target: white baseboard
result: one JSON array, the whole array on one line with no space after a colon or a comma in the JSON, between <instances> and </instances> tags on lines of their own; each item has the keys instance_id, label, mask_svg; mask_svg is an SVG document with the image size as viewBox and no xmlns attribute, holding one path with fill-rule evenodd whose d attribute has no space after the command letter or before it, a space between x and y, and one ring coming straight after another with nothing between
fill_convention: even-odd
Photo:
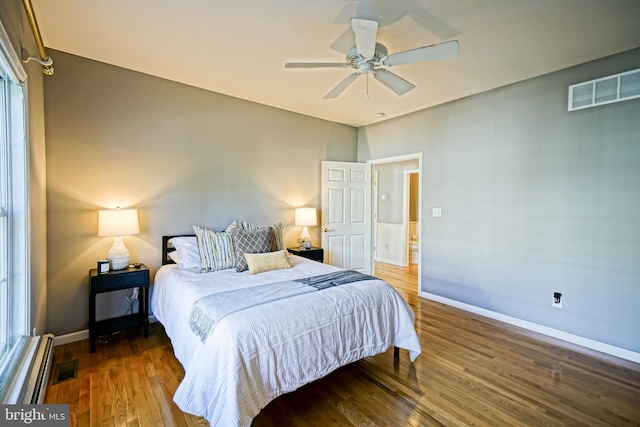
<instances>
[{"instance_id":1,"label":"white baseboard","mask_svg":"<svg viewBox=\"0 0 640 427\"><path fill-rule=\"evenodd\" d=\"M377 257L373 260L375 261L398 266L402 267L406 267L408 265L403 265L402 262L396 259L389 259L381 257Z\"/></svg>"},{"instance_id":2,"label":"white baseboard","mask_svg":"<svg viewBox=\"0 0 640 427\"><path fill-rule=\"evenodd\" d=\"M502 322L558 339L593 350L636 363L640 363L640 353L593 340L552 328L506 315L482 308L450 299L426 292L420 292L419 296L434 301Z\"/></svg>"},{"instance_id":3,"label":"white baseboard","mask_svg":"<svg viewBox=\"0 0 640 427\"><path fill-rule=\"evenodd\" d=\"M68 334L56 336L54 340L54 346L58 346L83 340L89 338L89 330L85 329L80 331L74 332ZM157 320L153 314L149 316L149 322L154 324Z\"/></svg>"},{"instance_id":4,"label":"white baseboard","mask_svg":"<svg viewBox=\"0 0 640 427\"><path fill-rule=\"evenodd\" d=\"M79 331L63 335L56 336L54 339L54 346L58 346L79 341L89 338L89 329Z\"/></svg>"}]
</instances>

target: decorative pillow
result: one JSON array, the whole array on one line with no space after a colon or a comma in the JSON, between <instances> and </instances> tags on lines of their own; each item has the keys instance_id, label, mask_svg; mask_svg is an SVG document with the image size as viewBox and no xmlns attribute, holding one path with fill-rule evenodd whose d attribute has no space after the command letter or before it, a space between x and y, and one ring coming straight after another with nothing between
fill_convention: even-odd
<instances>
[{"instance_id":1,"label":"decorative pillow","mask_svg":"<svg viewBox=\"0 0 640 427\"><path fill-rule=\"evenodd\" d=\"M261 253L245 253L244 256L246 260L250 274L255 274L275 270L292 268L292 266L288 259L286 250L280 250L280 251Z\"/></svg>"},{"instance_id":2,"label":"decorative pillow","mask_svg":"<svg viewBox=\"0 0 640 427\"><path fill-rule=\"evenodd\" d=\"M244 255L246 253L261 253L270 252L271 248L270 240L271 228L261 228L256 230L251 230L239 229L235 230L230 233L233 237L233 245L236 256L236 271L241 272L248 269L248 265Z\"/></svg>"},{"instance_id":3,"label":"decorative pillow","mask_svg":"<svg viewBox=\"0 0 640 427\"><path fill-rule=\"evenodd\" d=\"M241 229L254 230L262 228L264 228L265 227L261 226L247 222L243 221L239 224L241 224Z\"/></svg>"},{"instance_id":4,"label":"decorative pillow","mask_svg":"<svg viewBox=\"0 0 640 427\"><path fill-rule=\"evenodd\" d=\"M241 224L241 229L254 230L262 228L269 228L271 231L270 239L271 247L271 251L279 251L285 249L284 241L283 236L283 226L282 222L278 222L265 227L243 221Z\"/></svg>"},{"instance_id":5,"label":"decorative pillow","mask_svg":"<svg viewBox=\"0 0 640 427\"><path fill-rule=\"evenodd\" d=\"M225 232L230 232L236 229L239 229L240 227L238 221L234 220L229 226L228 225L224 231Z\"/></svg>"},{"instance_id":6,"label":"decorative pillow","mask_svg":"<svg viewBox=\"0 0 640 427\"><path fill-rule=\"evenodd\" d=\"M196 235L200 261L200 266L201 272L217 271L232 268L236 266L236 257L233 245L233 241L231 233L220 232L197 226L192 226Z\"/></svg>"},{"instance_id":7,"label":"decorative pillow","mask_svg":"<svg viewBox=\"0 0 640 427\"><path fill-rule=\"evenodd\" d=\"M200 256L196 237L186 236L184 237L175 237L169 240L169 242L176 250L167 255L177 264L180 269L195 269L200 268Z\"/></svg>"}]
</instances>

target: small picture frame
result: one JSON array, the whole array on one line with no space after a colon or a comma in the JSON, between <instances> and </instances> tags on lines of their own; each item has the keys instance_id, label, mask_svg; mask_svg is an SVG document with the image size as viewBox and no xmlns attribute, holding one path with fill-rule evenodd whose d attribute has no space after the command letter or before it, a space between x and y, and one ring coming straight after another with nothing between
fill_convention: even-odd
<instances>
[{"instance_id":1,"label":"small picture frame","mask_svg":"<svg viewBox=\"0 0 640 427\"><path fill-rule=\"evenodd\" d=\"M101 260L97 261L97 266L98 274L104 274L108 273L110 269L109 266L109 261L107 260Z\"/></svg>"}]
</instances>

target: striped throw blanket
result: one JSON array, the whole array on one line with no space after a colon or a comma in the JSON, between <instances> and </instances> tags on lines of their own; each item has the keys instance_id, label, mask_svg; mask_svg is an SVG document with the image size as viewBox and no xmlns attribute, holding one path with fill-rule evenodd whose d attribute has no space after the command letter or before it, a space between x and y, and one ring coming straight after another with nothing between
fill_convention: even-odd
<instances>
[{"instance_id":1,"label":"striped throw blanket","mask_svg":"<svg viewBox=\"0 0 640 427\"><path fill-rule=\"evenodd\" d=\"M329 288L359 281L376 279L374 277L350 270L345 270L311 277L222 292L206 296L199 299L193 304L189 321L190 330L204 343L218 322L226 316L245 309L275 301L311 292L321 291Z\"/></svg>"}]
</instances>

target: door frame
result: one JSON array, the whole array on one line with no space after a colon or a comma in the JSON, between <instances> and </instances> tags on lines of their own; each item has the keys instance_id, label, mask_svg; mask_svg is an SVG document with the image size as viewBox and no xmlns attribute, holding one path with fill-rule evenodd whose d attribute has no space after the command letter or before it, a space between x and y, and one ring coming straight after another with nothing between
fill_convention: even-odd
<instances>
[{"instance_id":1,"label":"door frame","mask_svg":"<svg viewBox=\"0 0 640 427\"><path fill-rule=\"evenodd\" d=\"M422 195L423 191L422 176L423 165L422 158L422 152L416 152L407 154L373 159L367 160L367 163L371 164L373 169L373 165L398 162L410 160L418 160L418 165L417 172L419 176L418 207L418 216L420 219L420 226L418 230L418 255L419 259L418 268L417 293L419 296L422 292L422 270L423 266L422 257L422 202ZM371 225L372 227L371 234L373 237L375 232L374 227L374 205L372 205L372 212ZM373 247L372 243L371 258L372 273L375 274L375 268Z\"/></svg>"},{"instance_id":2,"label":"door frame","mask_svg":"<svg viewBox=\"0 0 640 427\"><path fill-rule=\"evenodd\" d=\"M372 275L375 269L374 266L375 259L377 258L377 252L378 230L377 224L378 200L379 194L378 185L379 171L375 170L371 164L372 174L372 199L371 197L372 205L372 264Z\"/></svg>"}]
</instances>

